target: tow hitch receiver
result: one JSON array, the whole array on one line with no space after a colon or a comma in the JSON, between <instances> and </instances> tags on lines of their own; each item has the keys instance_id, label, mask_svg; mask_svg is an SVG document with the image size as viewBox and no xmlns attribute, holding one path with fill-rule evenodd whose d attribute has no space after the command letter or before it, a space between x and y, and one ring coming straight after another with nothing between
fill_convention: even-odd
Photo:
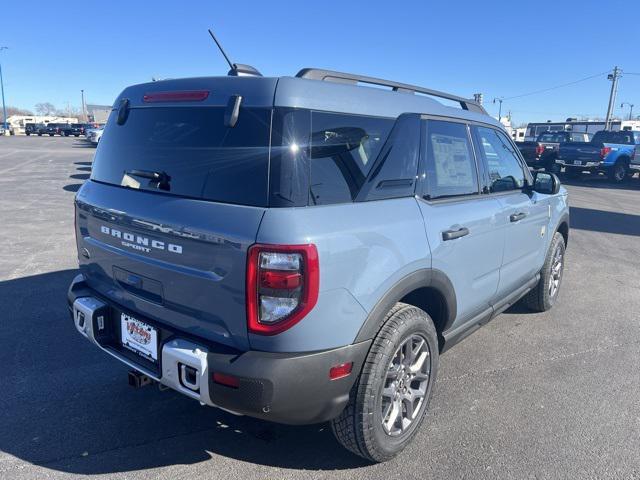
<instances>
[{"instance_id":1,"label":"tow hitch receiver","mask_svg":"<svg viewBox=\"0 0 640 480\"><path fill-rule=\"evenodd\" d=\"M140 388L149 385L153 383L153 379L146 375L135 370L130 370L128 373L128 382L131 387L136 388Z\"/></svg>"}]
</instances>

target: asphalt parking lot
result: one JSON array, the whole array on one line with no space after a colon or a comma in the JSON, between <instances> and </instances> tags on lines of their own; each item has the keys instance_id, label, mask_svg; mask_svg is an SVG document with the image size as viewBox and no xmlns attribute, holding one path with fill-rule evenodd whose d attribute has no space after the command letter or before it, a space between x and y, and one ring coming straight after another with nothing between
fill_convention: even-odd
<instances>
[{"instance_id":1,"label":"asphalt parking lot","mask_svg":"<svg viewBox=\"0 0 640 480\"><path fill-rule=\"evenodd\" d=\"M275 425L204 407L178 394L150 387L134 391L126 383L126 368L78 336L67 313L65 293L76 267L72 203L75 190L89 177L94 150L72 138L48 137L0 137L0 378L0 478L62 478L87 475L114 478L351 478L473 478L640 478L640 181L637 177L618 188L601 179L585 179L569 184L572 225L560 302L550 313L532 314L516 306L442 356L440 374L425 426L402 456L388 464L370 465L338 447L327 425L298 428Z\"/></svg>"}]
</instances>

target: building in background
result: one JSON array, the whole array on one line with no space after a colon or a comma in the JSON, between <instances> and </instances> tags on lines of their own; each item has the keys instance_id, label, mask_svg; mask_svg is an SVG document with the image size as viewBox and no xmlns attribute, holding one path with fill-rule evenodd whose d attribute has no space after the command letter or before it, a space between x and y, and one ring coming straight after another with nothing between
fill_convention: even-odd
<instances>
[{"instance_id":1,"label":"building in background","mask_svg":"<svg viewBox=\"0 0 640 480\"><path fill-rule=\"evenodd\" d=\"M528 123L525 138L526 141L535 141L540 134L546 131L556 132L557 131L565 131L584 132L593 134L601 130L605 129L605 120L597 120L593 121L589 120L580 121L572 119L568 119L564 122L550 122ZM612 120L610 130L614 131L627 130L640 130L640 120L623 121L619 120Z\"/></svg>"},{"instance_id":2,"label":"building in background","mask_svg":"<svg viewBox=\"0 0 640 480\"><path fill-rule=\"evenodd\" d=\"M112 106L99 105L91 104L86 105L88 119L87 119L89 123L100 123L104 124L107 120L110 113L112 109Z\"/></svg>"}]
</instances>

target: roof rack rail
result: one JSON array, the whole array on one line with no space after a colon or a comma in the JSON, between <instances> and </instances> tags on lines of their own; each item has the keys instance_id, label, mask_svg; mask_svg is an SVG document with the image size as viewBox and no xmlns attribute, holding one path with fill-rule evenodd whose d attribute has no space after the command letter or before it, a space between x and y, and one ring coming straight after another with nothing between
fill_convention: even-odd
<instances>
[{"instance_id":1,"label":"roof rack rail","mask_svg":"<svg viewBox=\"0 0 640 480\"><path fill-rule=\"evenodd\" d=\"M315 80L354 84L361 83L390 87L393 91L412 94L419 93L439 98L450 100L459 103L462 109L480 113L487 114L486 110L478 103L473 100L434 90L408 84L371 77L327 70L314 68L304 68L296 74L296 77Z\"/></svg>"}]
</instances>

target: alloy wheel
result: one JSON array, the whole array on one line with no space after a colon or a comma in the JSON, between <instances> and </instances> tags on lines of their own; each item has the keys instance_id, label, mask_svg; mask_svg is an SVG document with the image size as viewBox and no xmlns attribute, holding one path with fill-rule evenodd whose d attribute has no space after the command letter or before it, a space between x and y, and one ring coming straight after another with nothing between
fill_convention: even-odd
<instances>
[{"instance_id":1,"label":"alloy wheel","mask_svg":"<svg viewBox=\"0 0 640 480\"><path fill-rule=\"evenodd\" d=\"M382 393L381 411L382 415L382 426L385 433L391 436L397 436L403 434L421 414L424 406L431 370L431 353L426 339L422 335L415 334L407 338L394 353L388 366Z\"/></svg>"}]
</instances>

